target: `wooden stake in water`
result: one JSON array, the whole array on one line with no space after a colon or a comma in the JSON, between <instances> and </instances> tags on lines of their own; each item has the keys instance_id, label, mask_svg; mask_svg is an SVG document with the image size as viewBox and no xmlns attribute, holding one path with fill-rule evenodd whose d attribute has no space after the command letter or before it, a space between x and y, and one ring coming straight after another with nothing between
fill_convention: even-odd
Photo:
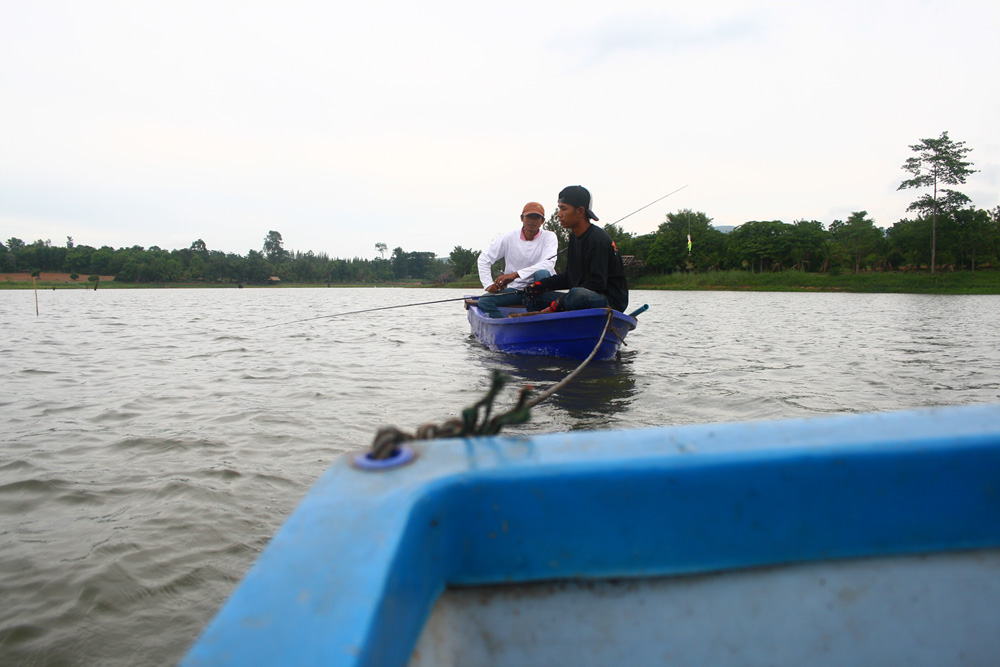
<instances>
[{"instance_id":1,"label":"wooden stake in water","mask_svg":"<svg viewBox=\"0 0 1000 667\"><path fill-rule=\"evenodd\" d=\"M37 285L36 278L40 275L40 271L37 270L32 272L31 277L32 275L34 294L35 298L36 312L36 316L39 316L39 309L37 291Z\"/></svg>"}]
</instances>

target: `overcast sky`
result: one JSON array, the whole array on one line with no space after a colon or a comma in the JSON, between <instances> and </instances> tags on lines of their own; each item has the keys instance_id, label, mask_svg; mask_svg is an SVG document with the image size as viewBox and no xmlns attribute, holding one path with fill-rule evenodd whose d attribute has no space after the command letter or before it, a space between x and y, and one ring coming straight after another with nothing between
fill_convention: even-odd
<instances>
[{"instance_id":1,"label":"overcast sky","mask_svg":"<svg viewBox=\"0 0 1000 667\"><path fill-rule=\"evenodd\" d=\"M536 199L550 212L562 187L578 183L590 188L601 224L614 221L678 187L688 187L622 222L628 232L649 233L672 211L688 208L706 213L717 226L764 220L831 222L863 209L882 228L902 219L918 191L897 191L910 145L945 132L970 147L977 172L962 189L980 209L1000 204L999 4L985 1L727 1L670 4L661 0L453 2L101 1L0 0L0 237L65 244L68 235L78 244L184 248L200 237L210 249L242 254L261 247L269 229L282 233L285 249L328 253L331 257L375 257L377 242L446 256L455 245L481 250L500 232L515 226L523 203Z\"/></svg>"}]
</instances>

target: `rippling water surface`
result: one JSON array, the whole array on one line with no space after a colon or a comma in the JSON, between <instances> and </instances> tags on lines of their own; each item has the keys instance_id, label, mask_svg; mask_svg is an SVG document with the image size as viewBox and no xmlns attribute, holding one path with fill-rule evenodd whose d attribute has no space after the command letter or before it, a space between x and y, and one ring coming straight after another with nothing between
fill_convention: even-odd
<instances>
[{"instance_id":1,"label":"rippling water surface","mask_svg":"<svg viewBox=\"0 0 1000 667\"><path fill-rule=\"evenodd\" d=\"M379 426L413 427L450 418L483 395L493 368L512 375L516 384L549 385L577 366L560 360L518 359L483 350L470 336L461 303L433 304L262 328L273 324L348 311L461 297L461 291L406 289L82 290L40 291L38 317L32 292L0 291L0 348L4 369L0 406L0 664L170 664L181 657L312 483L338 454L365 447ZM561 394L535 408L533 422L511 430L527 434L577 429L607 429L898 409L1000 400L1000 297L699 292L632 292L632 307L650 303L619 361L592 365Z\"/></svg>"}]
</instances>

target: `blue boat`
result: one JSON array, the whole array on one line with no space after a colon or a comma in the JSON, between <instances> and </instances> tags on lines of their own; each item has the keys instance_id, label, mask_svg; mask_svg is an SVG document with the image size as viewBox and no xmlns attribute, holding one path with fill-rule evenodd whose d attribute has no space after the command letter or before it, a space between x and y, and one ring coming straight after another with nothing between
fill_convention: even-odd
<instances>
[{"instance_id":1,"label":"blue boat","mask_svg":"<svg viewBox=\"0 0 1000 667\"><path fill-rule=\"evenodd\" d=\"M469 298L465 301L472 333L483 345L492 350L518 355L563 357L573 359L586 359L591 353L604 332L603 340L593 360L607 360L615 358L628 332L637 326L636 316L643 308L629 315L613 310L612 320L605 333L608 309L600 308L495 319L484 314L475 303L475 298ZM500 308L504 315L525 313L523 308Z\"/></svg>"},{"instance_id":2,"label":"blue boat","mask_svg":"<svg viewBox=\"0 0 1000 667\"><path fill-rule=\"evenodd\" d=\"M184 665L467 665L738 664L797 665L890 664L925 665L996 664L1000 638L1000 404L795 420L667 427L635 430L421 441L401 447L384 462L347 454L333 464L290 517L184 660Z\"/></svg>"}]
</instances>

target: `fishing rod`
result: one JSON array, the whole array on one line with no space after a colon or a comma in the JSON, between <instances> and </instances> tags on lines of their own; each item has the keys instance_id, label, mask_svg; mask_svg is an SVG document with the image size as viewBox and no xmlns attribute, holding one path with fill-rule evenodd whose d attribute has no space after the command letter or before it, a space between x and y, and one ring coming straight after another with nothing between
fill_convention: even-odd
<instances>
[{"instance_id":1,"label":"fishing rod","mask_svg":"<svg viewBox=\"0 0 1000 667\"><path fill-rule=\"evenodd\" d=\"M687 184L643 206L611 223L610 224L614 225L660 201L688 187ZM548 258L550 260L555 258L560 254L568 250L568 247L560 251L555 255Z\"/></svg>"},{"instance_id":2,"label":"fishing rod","mask_svg":"<svg viewBox=\"0 0 1000 667\"><path fill-rule=\"evenodd\" d=\"M431 301L398 305L344 312L279 323L256 328L258 330L321 319L326 319L349 315L393 309L434 304L466 300L469 297L463 296L464 297L453 298Z\"/></svg>"}]
</instances>

